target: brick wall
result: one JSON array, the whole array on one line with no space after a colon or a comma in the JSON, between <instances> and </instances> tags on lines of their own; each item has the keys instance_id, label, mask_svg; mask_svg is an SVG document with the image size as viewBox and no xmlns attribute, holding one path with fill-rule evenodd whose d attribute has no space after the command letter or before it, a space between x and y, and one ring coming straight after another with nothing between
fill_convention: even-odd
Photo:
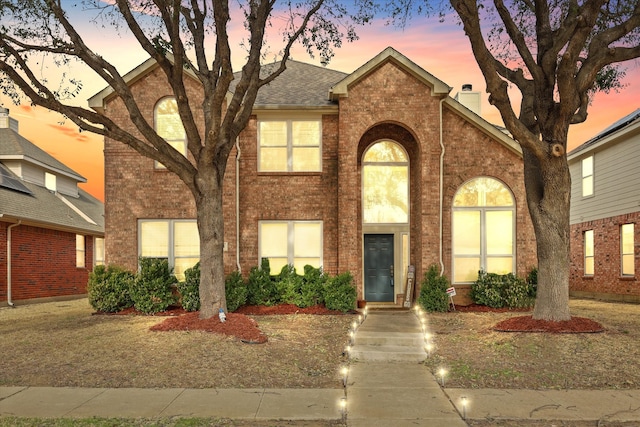
<instances>
[{"instance_id":1,"label":"brick wall","mask_svg":"<svg viewBox=\"0 0 640 427\"><path fill-rule=\"evenodd\" d=\"M76 234L24 225L20 225L11 229L12 246L12 301L85 294L88 277L93 265L93 237L85 235L85 268L76 268ZM7 222L0 222L0 267L2 272L0 276L0 301L7 301L7 226Z\"/></svg>"},{"instance_id":2,"label":"brick wall","mask_svg":"<svg viewBox=\"0 0 640 427\"><path fill-rule=\"evenodd\" d=\"M571 225L571 258L570 291L573 296L593 297L614 300L640 302L640 284L637 278L640 271L640 257L638 256L640 244L640 212L628 214ZM622 277L621 272L620 225L634 223L635 266L635 277ZM584 276L584 242L583 233L588 230L594 230L594 276Z\"/></svg>"}]
</instances>

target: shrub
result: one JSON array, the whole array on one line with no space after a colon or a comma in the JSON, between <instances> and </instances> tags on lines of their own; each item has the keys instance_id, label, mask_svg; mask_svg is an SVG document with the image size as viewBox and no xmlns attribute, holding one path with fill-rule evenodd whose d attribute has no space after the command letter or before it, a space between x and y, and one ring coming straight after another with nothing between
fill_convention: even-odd
<instances>
[{"instance_id":1,"label":"shrub","mask_svg":"<svg viewBox=\"0 0 640 427\"><path fill-rule=\"evenodd\" d=\"M230 313L236 310L247 302L248 289L239 271L234 271L227 276L225 280L225 289L227 309Z\"/></svg>"},{"instance_id":2,"label":"shrub","mask_svg":"<svg viewBox=\"0 0 640 427\"><path fill-rule=\"evenodd\" d=\"M449 287L449 282L447 278L438 273L438 269L436 265L432 265L425 274L421 284L420 293L418 299L418 303L428 312L447 312L449 309L449 298L445 290Z\"/></svg>"},{"instance_id":3,"label":"shrub","mask_svg":"<svg viewBox=\"0 0 640 427\"><path fill-rule=\"evenodd\" d=\"M250 271L247 285L248 291L247 300L249 304L256 305L266 305L268 306L277 304L280 299L277 293L277 289L275 285L275 281L270 277L270 270L269 261L267 258L263 258L260 267L253 267Z\"/></svg>"},{"instance_id":4,"label":"shrub","mask_svg":"<svg viewBox=\"0 0 640 427\"><path fill-rule=\"evenodd\" d=\"M357 294L356 291L351 273L347 272L328 278L324 287L324 299L326 308L346 312L355 308Z\"/></svg>"},{"instance_id":5,"label":"shrub","mask_svg":"<svg viewBox=\"0 0 640 427\"><path fill-rule=\"evenodd\" d=\"M111 266L97 265L89 276L88 285L88 299L91 306L97 311L110 313L120 311L133 305L130 294L130 289L134 280L134 274L119 267L115 266Z\"/></svg>"},{"instance_id":6,"label":"shrub","mask_svg":"<svg viewBox=\"0 0 640 427\"><path fill-rule=\"evenodd\" d=\"M303 281L301 276L297 275L295 268L291 265L284 265L280 273L276 278L276 286L278 299L275 303L297 304L301 293L301 289Z\"/></svg>"},{"instance_id":7,"label":"shrub","mask_svg":"<svg viewBox=\"0 0 640 427\"><path fill-rule=\"evenodd\" d=\"M297 299L296 306L303 308L318 305L324 303L323 294L323 289L326 283L327 277L320 268L316 268L310 265L305 265L301 288Z\"/></svg>"},{"instance_id":8,"label":"shrub","mask_svg":"<svg viewBox=\"0 0 640 427\"><path fill-rule=\"evenodd\" d=\"M527 276L526 282L528 286L529 290L529 296L535 299L537 291L538 279L538 271L537 267L533 267L530 271Z\"/></svg>"},{"instance_id":9,"label":"shrub","mask_svg":"<svg viewBox=\"0 0 640 427\"><path fill-rule=\"evenodd\" d=\"M478 280L472 284L470 296L475 303L495 308L500 308L504 307L515 308L529 307L533 304L535 297L535 290L533 285L511 273L500 275L493 273L488 273L481 270L478 275Z\"/></svg>"},{"instance_id":10,"label":"shrub","mask_svg":"<svg viewBox=\"0 0 640 427\"><path fill-rule=\"evenodd\" d=\"M173 275L166 259L146 258L139 258L140 270L136 276L135 283L130 292L135 308L146 314L151 314L166 310L170 306L176 303L176 298L173 293L173 286L177 283L177 279Z\"/></svg>"},{"instance_id":11,"label":"shrub","mask_svg":"<svg viewBox=\"0 0 640 427\"><path fill-rule=\"evenodd\" d=\"M198 262L192 267L186 270L185 271L185 281L177 283L177 287L180 294L180 303L183 309L187 311L198 311L200 307L199 287L200 283L200 263Z\"/></svg>"}]
</instances>

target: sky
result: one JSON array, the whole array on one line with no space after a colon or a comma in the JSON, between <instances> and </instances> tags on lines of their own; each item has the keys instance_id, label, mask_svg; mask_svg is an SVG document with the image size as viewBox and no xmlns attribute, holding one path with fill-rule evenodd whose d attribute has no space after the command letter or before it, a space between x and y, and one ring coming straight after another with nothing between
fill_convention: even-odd
<instances>
[{"instance_id":1,"label":"sky","mask_svg":"<svg viewBox=\"0 0 640 427\"><path fill-rule=\"evenodd\" d=\"M461 27L453 23L440 23L436 20L422 18L413 21L410 26L403 30L387 25L382 21L374 21L371 25L358 29L359 41L342 43L327 68L351 73L390 45L421 67L453 88L451 92L452 97L460 90L463 84L473 84L473 89L482 93L481 116L493 124L502 123L497 110L488 104L484 80L472 54L469 43ZM66 120L56 113L25 103L17 106L0 96L3 105L10 109L10 115L20 122L20 134L58 159L87 179L81 187L99 199L104 201L104 182L103 137L86 132L80 132L70 120ZM640 107L640 61L624 63L627 74L623 83L627 85L621 92L599 93L593 99L586 122L571 127L569 135L569 149L574 148L597 134L609 125ZM81 19L81 30L87 44L98 53L111 62L123 74L134 68L148 58L132 37L125 34L116 35L100 25ZM74 67L72 73L83 82L83 90L74 100L75 104L86 107L88 99L106 87L105 83L82 67ZM230 47L234 53L234 70L240 70L242 58L240 24L232 19ZM319 60L310 58L300 47L293 50L293 59L304 62L319 64ZM42 70L43 75L59 72L54 70ZM278 37L271 37L270 42L278 41Z\"/></svg>"}]
</instances>

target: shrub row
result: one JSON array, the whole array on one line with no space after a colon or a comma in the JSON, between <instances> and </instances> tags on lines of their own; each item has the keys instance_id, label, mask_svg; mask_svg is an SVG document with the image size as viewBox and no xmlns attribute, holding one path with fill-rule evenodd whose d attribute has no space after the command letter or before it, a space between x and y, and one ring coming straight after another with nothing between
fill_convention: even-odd
<instances>
[{"instance_id":1,"label":"shrub row","mask_svg":"<svg viewBox=\"0 0 640 427\"><path fill-rule=\"evenodd\" d=\"M528 275L527 280L522 279L511 273L500 275L493 273L488 273L481 270L478 274L478 280L472 284L470 296L474 303L496 308L508 307L509 308L518 308L529 307L533 305L535 301L537 282L537 270L533 269Z\"/></svg>"},{"instance_id":2,"label":"shrub row","mask_svg":"<svg viewBox=\"0 0 640 427\"><path fill-rule=\"evenodd\" d=\"M199 291L200 275L200 267L199 263L185 271L185 280L180 282L174 277L167 261L162 259L140 258L140 272L134 274L115 266L96 266L89 277L88 288L89 301L93 308L102 312L116 312L132 306L141 311L149 314L166 310L169 306L179 303L186 311L197 311L200 307ZM260 267L252 268L246 283L239 272L234 272L225 278L225 288L228 311L235 311L244 304L262 305L293 304L302 308L322 304L331 309L345 312L355 308L356 292L351 273L344 273L334 277L326 274L320 269L308 265L304 267L304 275L298 275L292 266L285 266L277 276L271 276L268 259L264 259Z\"/></svg>"}]
</instances>

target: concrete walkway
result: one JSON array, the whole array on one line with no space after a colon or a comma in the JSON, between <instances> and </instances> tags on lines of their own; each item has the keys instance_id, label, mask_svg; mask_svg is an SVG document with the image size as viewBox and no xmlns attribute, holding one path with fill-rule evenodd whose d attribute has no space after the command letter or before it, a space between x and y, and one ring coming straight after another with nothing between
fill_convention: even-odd
<instances>
[{"instance_id":1,"label":"concrete walkway","mask_svg":"<svg viewBox=\"0 0 640 427\"><path fill-rule=\"evenodd\" d=\"M420 323L412 312L371 312L356 333L345 389L121 389L26 387L0 387L0 416L85 418L92 417L156 418L161 417L216 417L247 420L346 420L349 426L399 426L462 427L467 425L465 419L547 420L582 421L618 421L640 426L640 390L579 390L557 391L472 389L442 388L426 366L415 359L427 357L421 342L414 337L422 334Z\"/></svg>"}]
</instances>

